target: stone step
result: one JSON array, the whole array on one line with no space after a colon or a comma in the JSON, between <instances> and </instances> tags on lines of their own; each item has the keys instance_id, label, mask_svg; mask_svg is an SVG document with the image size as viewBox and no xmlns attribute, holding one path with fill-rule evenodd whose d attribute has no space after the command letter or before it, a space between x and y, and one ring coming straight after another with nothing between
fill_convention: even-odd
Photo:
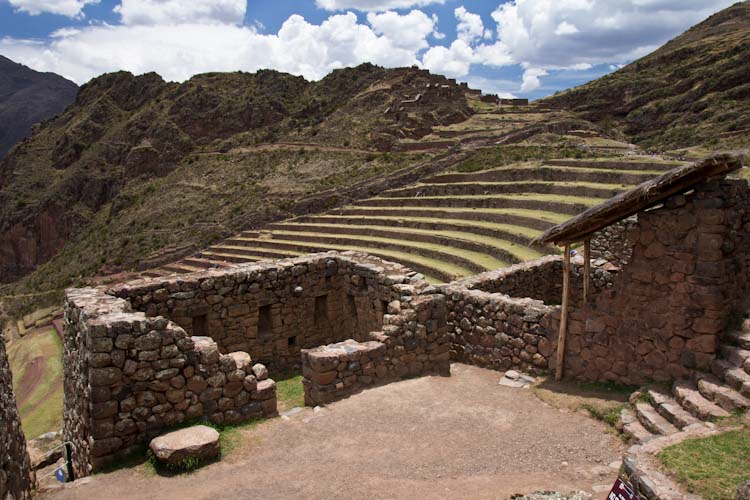
<instances>
[{"instance_id":1,"label":"stone step","mask_svg":"<svg viewBox=\"0 0 750 500\"><path fill-rule=\"evenodd\" d=\"M726 341L742 349L750 350L750 332L746 332L737 330L726 335Z\"/></svg>"},{"instance_id":2,"label":"stone step","mask_svg":"<svg viewBox=\"0 0 750 500\"><path fill-rule=\"evenodd\" d=\"M746 350L739 347L727 345L722 345L720 348L721 357L726 360L735 365L741 368L747 360L750 359L750 350Z\"/></svg>"},{"instance_id":3,"label":"stone step","mask_svg":"<svg viewBox=\"0 0 750 500\"><path fill-rule=\"evenodd\" d=\"M682 429L690 425L699 423L700 421L680 406L678 402L669 394L663 391L655 389L648 389L647 394L657 412L677 428Z\"/></svg>"},{"instance_id":4,"label":"stone step","mask_svg":"<svg viewBox=\"0 0 750 500\"><path fill-rule=\"evenodd\" d=\"M630 410L626 409L621 410L620 423L622 427L622 433L635 444L643 444L656 437L656 435L648 431L633 414Z\"/></svg>"},{"instance_id":5,"label":"stone step","mask_svg":"<svg viewBox=\"0 0 750 500\"><path fill-rule=\"evenodd\" d=\"M695 417L703 421L726 417L730 415L727 411L707 399L700 393L696 384L690 381L684 380L680 380L674 382L673 389L673 394L678 403Z\"/></svg>"},{"instance_id":6,"label":"stone step","mask_svg":"<svg viewBox=\"0 0 750 500\"><path fill-rule=\"evenodd\" d=\"M698 389L701 395L720 406L722 408L730 412L745 409L750 407L750 400L731 388L723 384L716 376L709 374L699 374L696 378Z\"/></svg>"},{"instance_id":7,"label":"stone step","mask_svg":"<svg viewBox=\"0 0 750 500\"><path fill-rule=\"evenodd\" d=\"M648 171L660 171L664 172L685 164L675 162L671 163L659 162L633 161L601 160L586 160L564 159L550 159L543 162L544 165L555 166L562 166L584 168L589 169L593 168L600 169L609 170L613 169L617 170Z\"/></svg>"},{"instance_id":8,"label":"stone step","mask_svg":"<svg viewBox=\"0 0 750 500\"><path fill-rule=\"evenodd\" d=\"M434 207L504 209L536 209L569 215L577 215L588 208L606 200L602 198L588 198L571 196L567 197L554 195L504 195L470 196L454 196L406 198L372 198L355 202L353 206L366 207Z\"/></svg>"},{"instance_id":9,"label":"stone step","mask_svg":"<svg viewBox=\"0 0 750 500\"><path fill-rule=\"evenodd\" d=\"M504 194L521 193L554 194L572 196L581 196L603 198L613 197L632 186L622 184L585 183L538 181L529 182L482 182L423 184L390 190L382 193L382 197L409 197L459 195Z\"/></svg>"},{"instance_id":10,"label":"stone step","mask_svg":"<svg viewBox=\"0 0 750 500\"><path fill-rule=\"evenodd\" d=\"M726 382L726 384L746 397L750 397L750 375L743 369L725 360L717 359L712 362L712 372L718 377Z\"/></svg>"},{"instance_id":11,"label":"stone step","mask_svg":"<svg viewBox=\"0 0 750 500\"><path fill-rule=\"evenodd\" d=\"M567 220L569 215L540 210L504 209L491 209L477 210L469 208L434 207L368 207L350 206L331 211L328 215L342 217L367 217L380 216L403 217L421 217L493 222L520 225L526 227L543 231ZM310 217L301 217L295 220L305 220Z\"/></svg>"},{"instance_id":12,"label":"stone step","mask_svg":"<svg viewBox=\"0 0 750 500\"><path fill-rule=\"evenodd\" d=\"M679 432L678 428L657 412L657 410L651 405L645 402L641 402L635 404L635 412L639 422L652 434L669 435Z\"/></svg>"},{"instance_id":13,"label":"stone step","mask_svg":"<svg viewBox=\"0 0 750 500\"><path fill-rule=\"evenodd\" d=\"M450 173L438 174L423 181L429 183L485 182L522 181L539 180L565 182L594 182L599 183L637 185L650 179L661 172L636 172L624 170L608 170L573 167L541 166L534 166L525 168L517 166L506 167L470 173Z\"/></svg>"}]
</instances>

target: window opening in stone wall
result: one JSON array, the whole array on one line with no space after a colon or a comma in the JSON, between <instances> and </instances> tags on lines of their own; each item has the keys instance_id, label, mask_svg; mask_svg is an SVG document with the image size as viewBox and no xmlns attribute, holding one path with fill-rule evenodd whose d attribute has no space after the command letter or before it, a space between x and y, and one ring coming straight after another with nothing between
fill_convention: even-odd
<instances>
[{"instance_id":1,"label":"window opening in stone wall","mask_svg":"<svg viewBox=\"0 0 750 500\"><path fill-rule=\"evenodd\" d=\"M314 320L314 324L319 325L327 321L328 321L328 306L327 295L323 295L315 297Z\"/></svg>"},{"instance_id":2,"label":"window opening in stone wall","mask_svg":"<svg viewBox=\"0 0 750 500\"><path fill-rule=\"evenodd\" d=\"M349 315L355 322L358 321L358 317L355 297L351 295L347 295L347 302Z\"/></svg>"},{"instance_id":3,"label":"window opening in stone wall","mask_svg":"<svg viewBox=\"0 0 750 500\"><path fill-rule=\"evenodd\" d=\"M381 304L382 312L383 314L387 314L388 310L388 302L383 300L381 300Z\"/></svg>"},{"instance_id":4,"label":"window opening in stone wall","mask_svg":"<svg viewBox=\"0 0 750 500\"><path fill-rule=\"evenodd\" d=\"M293 337L288 337L287 342L288 347L295 347L297 344L297 340L296 336L291 336Z\"/></svg>"},{"instance_id":5,"label":"window opening in stone wall","mask_svg":"<svg viewBox=\"0 0 750 500\"><path fill-rule=\"evenodd\" d=\"M261 338L266 338L272 336L272 323L271 308L270 304L265 306L261 306L258 311L258 336Z\"/></svg>"},{"instance_id":6,"label":"window opening in stone wall","mask_svg":"<svg viewBox=\"0 0 750 500\"><path fill-rule=\"evenodd\" d=\"M207 315L203 314L192 318L192 335L197 336L209 336Z\"/></svg>"}]
</instances>

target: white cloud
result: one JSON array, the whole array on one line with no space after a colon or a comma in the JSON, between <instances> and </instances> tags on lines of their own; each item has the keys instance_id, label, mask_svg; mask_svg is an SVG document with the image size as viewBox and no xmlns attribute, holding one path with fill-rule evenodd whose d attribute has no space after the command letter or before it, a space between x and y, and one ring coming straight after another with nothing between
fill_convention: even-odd
<instances>
[{"instance_id":1,"label":"white cloud","mask_svg":"<svg viewBox=\"0 0 750 500\"><path fill-rule=\"evenodd\" d=\"M418 10L413 10L405 15L400 15L392 10L381 14L371 13L367 14L367 21L372 27L376 34L384 36L393 42L395 46L410 50L417 51L428 47L427 37L434 32L438 20L436 16L431 17Z\"/></svg>"},{"instance_id":2,"label":"white cloud","mask_svg":"<svg viewBox=\"0 0 750 500\"><path fill-rule=\"evenodd\" d=\"M570 67L578 63L599 64L620 63L644 54L720 9L732 4L734 0L516 0L501 5L491 14L497 25L499 38L507 47L509 52L516 61L523 62L535 67Z\"/></svg>"},{"instance_id":3,"label":"white cloud","mask_svg":"<svg viewBox=\"0 0 750 500\"><path fill-rule=\"evenodd\" d=\"M520 90L523 92L530 92L539 88L541 84L539 78L548 75L548 73L546 70L539 68L527 68L524 72L522 79L522 84Z\"/></svg>"},{"instance_id":4,"label":"white cloud","mask_svg":"<svg viewBox=\"0 0 750 500\"><path fill-rule=\"evenodd\" d=\"M47 13L61 15L73 18L78 18L83 17L83 8L88 4L97 4L100 0L8 0L9 4L18 12L24 12L33 15L38 15L43 13Z\"/></svg>"},{"instance_id":5,"label":"white cloud","mask_svg":"<svg viewBox=\"0 0 750 500\"><path fill-rule=\"evenodd\" d=\"M115 7L114 11L120 14L123 25L170 25L187 23L206 24L218 23L231 24L239 24L243 22L247 5L246 0L194 0L190 1L180 0L122 0L121 4Z\"/></svg>"},{"instance_id":6,"label":"white cloud","mask_svg":"<svg viewBox=\"0 0 750 500\"><path fill-rule=\"evenodd\" d=\"M485 35L485 29L481 18L478 14L472 13L467 11L463 5L454 10L454 14L458 22L457 27L457 37L470 45L475 40L481 38Z\"/></svg>"},{"instance_id":7,"label":"white cloud","mask_svg":"<svg viewBox=\"0 0 750 500\"><path fill-rule=\"evenodd\" d=\"M567 35L574 34L579 32L578 28L574 25L571 24L566 21L562 21L557 27L554 33L559 36L562 35Z\"/></svg>"},{"instance_id":8,"label":"white cloud","mask_svg":"<svg viewBox=\"0 0 750 500\"><path fill-rule=\"evenodd\" d=\"M433 4L444 4L446 0L316 0L315 2L317 7L323 9L333 11L350 9L379 12L396 9L407 9L413 7L421 7Z\"/></svg>"},{"instance_id":9,"label":"white cloud","mask_svg":"<svg viewBox=\"0 0 750 500\"><path fill-rule=\"evenodd\" d=\"M422 65L431 71L453 77L460 77L468 74L472 63L480 62L477 58L473 49L463 40L455 40L450 47L436 46L429 49L423 56L422 61Z\"/></svg>"},{"instance_id":10,"label":"white cloud","mask_svg":"<svg viewBox=\"0 0 750 500\"><path fill-rule=\"evenodd\" d=\"M226 24L136 25L99 25L61 32L47 43L9 38L0 39L0 53L40 71L53 71L81 84L105 72L125 70L137 74L155 70L167 80L183 81L198 73L212 71L253 71L269 68L304 76L309 79L320 79L334 69L369 62L389 67L408 66L419 63L415 47L423 45L418 38L412 40L413 47L409 48L385 35L378 35L370 26L359 24L354 12L330 17L319 25L310 24L299 15L293 15L284 23L276 35L259 34L253 28Z\"/></svg>"}]
</instances>

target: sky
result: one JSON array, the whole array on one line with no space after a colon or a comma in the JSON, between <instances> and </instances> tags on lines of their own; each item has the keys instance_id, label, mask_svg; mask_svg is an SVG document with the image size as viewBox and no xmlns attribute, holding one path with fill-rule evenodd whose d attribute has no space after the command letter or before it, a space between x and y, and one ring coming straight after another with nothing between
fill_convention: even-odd
<instances>
[{"instance_id":1,"label":"sky","mask_svg":"<svg viewBox=\"0 0 750 500\"><path fill-rule=\"evenodd\" d=\"M368 62L387 67L418 66L465 82L488 93L536 99L590 81L648 53L706 17L732 4L733 0L0 0L0 54L39 71L52 71L81 84L104 73L122 69L137 74L155 71L168 81L184 81L202 72L274 69L318 80L334 69Z\"/></svg>"}]
</instances>

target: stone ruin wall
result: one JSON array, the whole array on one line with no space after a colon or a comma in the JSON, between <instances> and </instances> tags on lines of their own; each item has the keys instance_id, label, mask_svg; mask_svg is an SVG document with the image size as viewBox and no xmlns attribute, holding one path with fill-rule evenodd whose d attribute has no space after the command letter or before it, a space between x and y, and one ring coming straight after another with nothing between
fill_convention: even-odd
<instances>
[{"instance_id":1,"label":"stone ruin wall","mask_svg":"<svg viewBox=\"0 0 750 500\"><path fill-rule=\"evenodd\" d=\"M532 373L543 372L553 367L560 317L560 303L562 295L562 256L548 256L536 260L481 274L438 287L446 296L448 311L448 326L452 360L499 370L516 369ZM575 259L571 271L571 303L582 302L582 259ZM591 280L592 295L611 286L615 273L602 268L592 268Z\"/></svg>"},{"instance_id":2,"label":"stone ruin wall","mask_svg":"<svg viewBox=\"0 0 750 500\"><path fill-rule=\"evenodd\" d=\"M404 267L359 254L332 252L273 262L244 265L188 275L140 280L116 286L67 290L66 296L64 358L64 438L73 443L75 477L88 475L140 448L164 429L186 421L205 419L223 425L276 414L275 384L264 365L252 360L266 360L273 371L299 367L304 349L351 339L349 345L380 343L385 346L386 374L374 377L359 371L355 381L348 372L341 378L344 388L320 388L316 394L334 391L340 398L355 387L429 373L449 374L448 346L436 339L446 331L438 323L439 315L430 305L428 318L423 318L423 303L440 304L439 298L415 297L428 284ZM429 330L430 342L420 336Z\"/></svg>"},{"instance_id":3,"label":"stone ruin wall","mask_svg":"<svg viewBox=\"0 0 750 500\"><path fill-rule=\"evenodd\" d=\"M147 318L143 313L133 311L128 302L108 294L101 288L69 289L66 294L64 329L64 440L73 443L73 466L75 477L86 476L139 449L163 429L187 421L204 418L218 424L233 423L276 414L275 384L261 363L254 365L249 355L243 352L220 354L216 343L208 337L189 336L182 328L162 317Z\"/></svg>"},{"instance_id":4,"label":"stone ruin wall","mask_svg":"<svg viewBox=\"0 0 750 500\"><path fill-rule=\"evenodd\" d=\"M632 258L633 238L632 234L638 224L637 216L633 216L616 223L594 234L591 239L591 259L603 259L619 267L623 267Z\"/></svg>"},{"instance_id":5,"label":"stone ruin wall","mask_svg":"<svg viewBox=\"0 0 750 500\"><path fill-rule=\"evenodd\" d=\"M328 403L345 397L369 386L396 381L404 378L428 375L450 376L450 356L446 322L446 301L442 295L413 295L413 287L404 284L400 287L401 297L389 303L382 330L369 333L369 340L361 343L350 340L309 350L303 350L302 355L306 405L314 405Z\"/></svg>"},{"instance_id":6,"label":"stone ruin wall","mask_svg":"<svg viewBox=\"0 0 750 500\"><path fill-rule=\"evenodd\" d=\"M0 333L0 499L26 500L32 498L31 493L35 480L30 461L12 387L12 377L5 346L5 337Z\"/></svg>"},{"instance_id":7,"label":"stone ruin wall","mask_svg":"<svg viewBox=\"0 0 750 500\"><path fill-rule=\"evenodd\" d=\"M114 295L128 300L134 309L143 312L149 317L162 316L179 325L191 335L209 336L216 341L221 352L244 351L274 371L299 367L302 349L339 342L348 339L362 340L371 331L380 329L388 302L398 298L391 289L392 284L409 280L403 273L391 279L380 275L375 265L357 263L353 260L320 254L290 260L233 268L228 271L213 271L175 278L150 280L121 286L113 291ZM404 267L396 272L408 272Z\"/></svg>"},{"instance_id":8,"label":"stone ruin wall","mask_svg":"<svg viewBox=\"0 0 750 500\"><path fill-rule=\"evenodd\" d=\"M634 243L631 261L622 270L611 288L596 295L588 305L571 309L564 372L571 377L589 380L611 380L627 383L639 383L650 380L664 381L689 377L695 370L708 371L717 354L720 338L738 311L747 306L743 300L747 292L750 222L750 191L745 180L713 180L696 188L692 194L669 197L663 207L640 213L632 237Z\"/></svg>"}]
</instances>

